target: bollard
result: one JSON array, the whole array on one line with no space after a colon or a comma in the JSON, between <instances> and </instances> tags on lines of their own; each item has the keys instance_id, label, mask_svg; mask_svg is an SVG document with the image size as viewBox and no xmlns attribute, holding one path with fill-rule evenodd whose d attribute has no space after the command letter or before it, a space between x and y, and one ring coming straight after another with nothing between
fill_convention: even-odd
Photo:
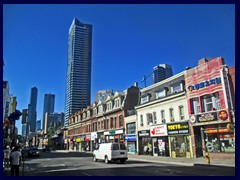
<instances>
[{"instance_id":1,"label":"bollard","mask_svg":"<svg viewBox=\"0 0 240 180\"><path fill-rule=\"evenodd\" d=\"M206 153L205 157L208 164L210 164L210 157L209 153Z\"/></svg>"}]
</instances>

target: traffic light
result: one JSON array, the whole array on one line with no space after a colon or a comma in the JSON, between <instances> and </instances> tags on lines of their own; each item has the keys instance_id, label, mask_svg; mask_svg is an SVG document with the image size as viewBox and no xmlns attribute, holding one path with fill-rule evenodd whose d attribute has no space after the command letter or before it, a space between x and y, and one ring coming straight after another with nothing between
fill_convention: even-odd
<instances>
[{"instance_id":1,"label":"traffic light","mask_svg":"<svg viewBox=\"0 0 240 180\"><path fill-rule=\"evenodd\" d=\"M10 120L12 122L16 121L14 120L19 120L19 119L22 114L19 110L14 110L16 111L12 113L8 116L8 120Z\"/></svg>"}]
</instances>

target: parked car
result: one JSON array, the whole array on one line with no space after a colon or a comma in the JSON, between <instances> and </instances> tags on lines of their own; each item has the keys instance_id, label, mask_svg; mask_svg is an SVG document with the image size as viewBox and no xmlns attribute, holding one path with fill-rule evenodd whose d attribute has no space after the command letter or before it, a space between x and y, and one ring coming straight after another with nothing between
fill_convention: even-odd
<instances>
[{"instance_id":1,"label":"parked car","mask_svg":"<svg viewBox=\"0 0 240 180\"><path fill-rule=\"evenodd\" d=\"M127 149L124 143L101 143L103 144L99 144L99 146L97 146L93 153L93 159L96 163L97 160L103 160L106 162L104 163L109 163L109 161L120 161L123 165L128 158L127 153Z\"/></svg>"},{"instance_id":2,"label":"parked car","mask_svg":"<svg viewBox=\"0 0 240 180\"><path fill-rule=\"evenodd\" d=\"M27 147L23 148L21 152L23 157L37 156L38 158L40 156L40 152L38 148L36 147Z\"/></svg>"}]
</instances>

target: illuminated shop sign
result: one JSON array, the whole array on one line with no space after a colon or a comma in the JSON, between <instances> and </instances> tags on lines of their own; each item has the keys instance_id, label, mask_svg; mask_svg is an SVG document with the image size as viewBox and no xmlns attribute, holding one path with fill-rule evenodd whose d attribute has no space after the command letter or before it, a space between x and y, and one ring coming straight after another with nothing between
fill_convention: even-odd
<instances>
[{"instance_id":1,"label":"illuminated shop sign","mask_svg":"<svg viewBox=\"0 0 240 180\"><path fill-rule=\"evenodd\" d=\"M202 82L198 84L193 85L189 85L187 89L192 92L194 90L198 90L202 88L210 86L210 85L219 84L221 83L221 78L219 77L217 78L215 78L208 81L207 79L205 82Z\"/></svg>"},{"instance_id":2,"label":"illuminated shop sign","mask_svg":"<svg viewBox=\"0 0 240 180\"><path fill-rule=\"evenodd\" d=\"M197 121L201 123L201 122L205 122L216 121L217 119L217 112L211 112L213 113L208 113L197 115Z\"/></svg>"},{"instance_id":3,"label":"illuminated shop sign","mask_svg":"<svg viewBox=\"0 0 240 180\"><path fill-rule=\"evenodd\" d=\"M189 134L189 126L188 122L180 122L182 123L167 124L168 135L185 134Z\"/></svg>"}]
</instances>

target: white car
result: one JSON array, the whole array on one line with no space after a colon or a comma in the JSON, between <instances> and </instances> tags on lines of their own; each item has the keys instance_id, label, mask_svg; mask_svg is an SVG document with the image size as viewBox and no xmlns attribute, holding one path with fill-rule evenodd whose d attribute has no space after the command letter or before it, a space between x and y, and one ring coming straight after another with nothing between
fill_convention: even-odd
<instances>
[{"instance_id":1,"label":"white car","mask_svg":"<svg viewBox=\"0 0 240 180\"><path fill-rule=\"evenodd\" d=\"M127 155L127 149L124 143L101 143L103 144L99 144L99 146L97 146L93 153L93 159L96 163L97 160L104 160L106 164L107 163L110 161L120 161L123 165L128 158Z\"/></svg>"}]
</instances>

